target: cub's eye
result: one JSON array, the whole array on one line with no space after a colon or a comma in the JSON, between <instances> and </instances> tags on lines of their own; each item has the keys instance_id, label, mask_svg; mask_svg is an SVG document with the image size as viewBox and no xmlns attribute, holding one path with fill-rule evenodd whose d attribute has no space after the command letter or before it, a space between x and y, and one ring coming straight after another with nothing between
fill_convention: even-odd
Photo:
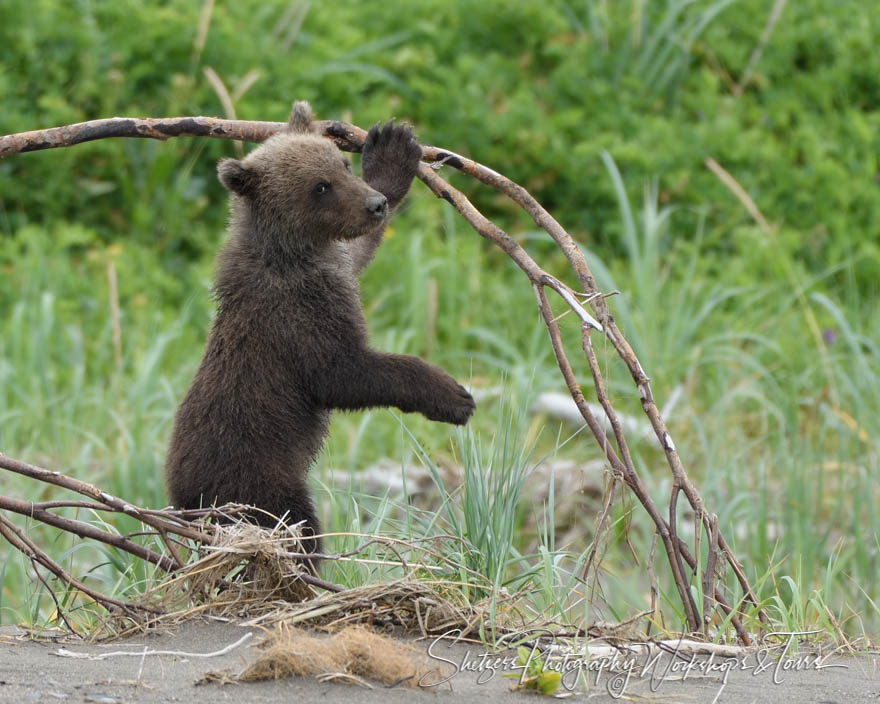
<instances>
[{"instance_id":1,"label":"cub's eye","mask_svg":"<svg viewBox=\"0 0 880 704\"><path fill-rule=\"evenodd\" d=\"M315 194L320 195L324 194L330 191L331 187L330 183L324 182L320 182L313 189Z\"/></svg>"}]
</instances>

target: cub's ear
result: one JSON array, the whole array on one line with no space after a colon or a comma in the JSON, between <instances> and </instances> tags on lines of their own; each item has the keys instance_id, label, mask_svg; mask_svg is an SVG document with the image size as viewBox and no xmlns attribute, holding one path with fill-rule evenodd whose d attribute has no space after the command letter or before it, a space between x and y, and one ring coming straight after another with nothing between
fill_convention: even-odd
<instances>
[{"instance_id":1,"label":"cub's ear","mask_svg":"<svg viewBox=\"0 0 880 704\"><path fill-rule=\"evenodd\" d=\"M219 180L229 191L241 196L248 196L254 192L257 184L257 175L253 169L245 164L241 161L231 158L224 158L218 164L217 168Z\"/></svg>"},{"instance_id":2,"label":"cub's ear","mask_svg":"<svg viewBox=\"0 0 880 704\"><path fill-rule=\"evenodd\" d=\"M294 101L288 124L288 132L295 133L308 133L312 119L312 110L308 102L304 101Z\"/></svg>"}]
</instances>

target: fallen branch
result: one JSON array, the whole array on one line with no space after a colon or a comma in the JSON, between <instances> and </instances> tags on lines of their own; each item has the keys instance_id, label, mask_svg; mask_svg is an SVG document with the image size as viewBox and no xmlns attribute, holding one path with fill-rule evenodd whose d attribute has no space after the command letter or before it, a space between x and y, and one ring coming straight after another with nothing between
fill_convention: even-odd
<instances>
[{"instance_id":1,"label":"fallen branch","mask_svg":"<svg viewBox=\"0 0 880 704\"><path fill-rule=\"evenodd\" d=\"M166 572L174 572L184 567L186 561L179 554L180 538L191 540L191 545L183 545L186 550L209 548L216 542L218 526L195 521L210 518L229 520L251 508L238 504L187 510L158 510L141 508L111 495L90 484L63 474L25 463L0 454L0 468L77 492L94 500L89 502L60 500L38 503L28 502L0 495L0 510L22 515L85 539L89 539L109 545L155 565ZM142 612L158 614L161 610L111 598L87 586L68 573L0 512L0 535L13 547L28 557L34 565L40 565L74 589L85 594L108 610L133 615ZM131 540L131 536L124 536L100 529L89 523L55 514L51 510L64 508L121 513L131 516L153 529L146 533L159 536L169 554L161 554ZM308 585L334 592L342 590L339 586L301 570L290 575ZM300 553L284 553L287 558L294 561L305 556ZM65 619L59 606L59 614Z\"/></svg>"},{"instance_id":2,"label":"fallen branch","mask_svg":"<svg viewBox=\"0 0 880 704\"><path fill-rule=\"evenodd\" d=\"M647 512L664 547L689 631L706 633L716 604L733 625L741 642L749 645L751 641L742 624L745 601L751 603L763 621L765 616L743 570L717 527L717 518L706 512L701 496L685 470L674 443L656 405L649 378L613 318L577 243L562 227L525 189L492 169L453 152L436 147L425 146L418 176L437 197L447 200L479 234L503 250L526 275L534 291L556 360L570 394L616 478L608 492L615 492L618 477L627 485ZM172 118L113 118L0 137L0 158L27 151L61 147L109 137L161 138L192 136L259 142L284 129L287 123L253 122L203 117ZM591 336L595 332L604 335L628 369L640 397L642 408L662 449L673 478L667 519L662 515L635 468L620 420L608 397ZM503 193L530 215L537 226L547 232L565 254L581 289L575 291L539 267L518 242L487 218L460 192L435 173L442 166L452 167ZM566 353L559 326L544 289L553 290L581 320L580 347L589 365L595 394L613 431L613 446L587 402ZM311 130L332 140L344 151L360 151L367 131L339 121L314 121ZM677 503L679 493L683 493L695 514L697 525L693 555L677 531ZM725 562L730 566L745 597L735 609L729 605L714 577L714 570ZM712 575L697 575L701 536L705 531ZM125 502L99 494L93 486L81 484L82 493L115 509ZM168 529L168 522L157 516L143 512L137 516L160 532ZM691 595L691 584L700 578L708 592L702 604L696 604ZM606 528L610 494L599 515L594 546ZM592 553L587 568L598 569Z\"/></svg>"},{"instance_id":3,"label":"fallen branch","mask_svg":"<svg viewBox=\"0 0 880 704\"><path fill-rule=\"evenodd\" d=\"M144 510L97 488L93 485L57 472L34 466L0 454L0 468L62 487L89 497L94 500L105 510L124 513L133 517L163 533L170 532L200 542L211 542L208 535L187 522L172 522L163 517L161 512Z\"/></svg>"},{"instance_id":4,"label":"fallen branch","mask_svg":"<svg viewBox=\"0 0 880 704\"><path fill-rule=\"evenodd\" d=\"M87 595L110 611L117 609L125 613L130 613L139 610L149 611L149 609L120 601L106 596L87 586L64 570L58 563L53 560L32 541L16 526L0 513L0 534L15 548L27 556L34 563L38 564L47 569L60 579L75 589Z\"/></svg>"},{"instance_id":5,"label":"fallen branch","mask_svg":"<svg viewBox=\"0 0 880 704\"><path fill-rule=\"evenodd\" d=\"M173 560L157 553L122 536L101 530L88 523L59 516L35 504L10 498L5 496L0 496L0 509L26 516L84 538L95 540L115 547L160 567L167 572L181 566ZM96 504L88 504L91 510L107 508ZM65 502L51 502L59 507L64 507Z\"/></svg>"}]
</instances>

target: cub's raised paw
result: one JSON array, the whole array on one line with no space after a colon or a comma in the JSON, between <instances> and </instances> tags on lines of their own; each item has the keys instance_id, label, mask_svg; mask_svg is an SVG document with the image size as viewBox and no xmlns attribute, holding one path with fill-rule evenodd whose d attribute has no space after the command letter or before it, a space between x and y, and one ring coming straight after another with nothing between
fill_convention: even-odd
<instances>
[{"instance_id":1,"label":"cub's raised paw","mask_svg":"<svg viewBox=\"0 0 880 704\"><path fill-rule=\"evenodd\" d=\"M394 164L402 168L410 168L414 173L422 154L420 146L409 125L402 124L396 125L392 120L382 125L378 123L370 129L365 141L363 150L365 171L372 161L379 160Z\"/></svg>"},{"instance_id":2,"label":"cub's raised paw","mask_svg":"<svg viewBox=\"0 0 880 704\"><path fill-rule=\"evenodd\" d=\"M396 206L404 197L417 171L422 152L421 148L410 127L406 125L395 125L392 120L382 125L378 123L369 130L363 149L363 178L369 185L385 195L391 207Z\"/></svg>"}]
</instances>

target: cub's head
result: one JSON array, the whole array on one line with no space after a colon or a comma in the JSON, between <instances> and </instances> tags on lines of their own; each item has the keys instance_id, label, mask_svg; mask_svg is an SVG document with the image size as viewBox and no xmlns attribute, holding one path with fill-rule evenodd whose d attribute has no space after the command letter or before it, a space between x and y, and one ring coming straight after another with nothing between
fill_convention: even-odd
<instances>
[{"instance_id":1,"label":"cub's head","mask_svg":"<svg viewBox=\"0 0 880 704\"><path fill-rule=\"evenodd\" d=\"M279 244L285 249L294 250L301 246L314 246L333 239L351 239L372 233L385 226L388 216L386 198L352 173L350 161L327 139L313 134L308 130L313 115L307 102L296 102L293 107L286 132L271 137L242 160L227 158L218 163L219 180L234 196L233 208L235 217L245 216L258 237L280 238Z\"/></svg>"}]
</instances>

